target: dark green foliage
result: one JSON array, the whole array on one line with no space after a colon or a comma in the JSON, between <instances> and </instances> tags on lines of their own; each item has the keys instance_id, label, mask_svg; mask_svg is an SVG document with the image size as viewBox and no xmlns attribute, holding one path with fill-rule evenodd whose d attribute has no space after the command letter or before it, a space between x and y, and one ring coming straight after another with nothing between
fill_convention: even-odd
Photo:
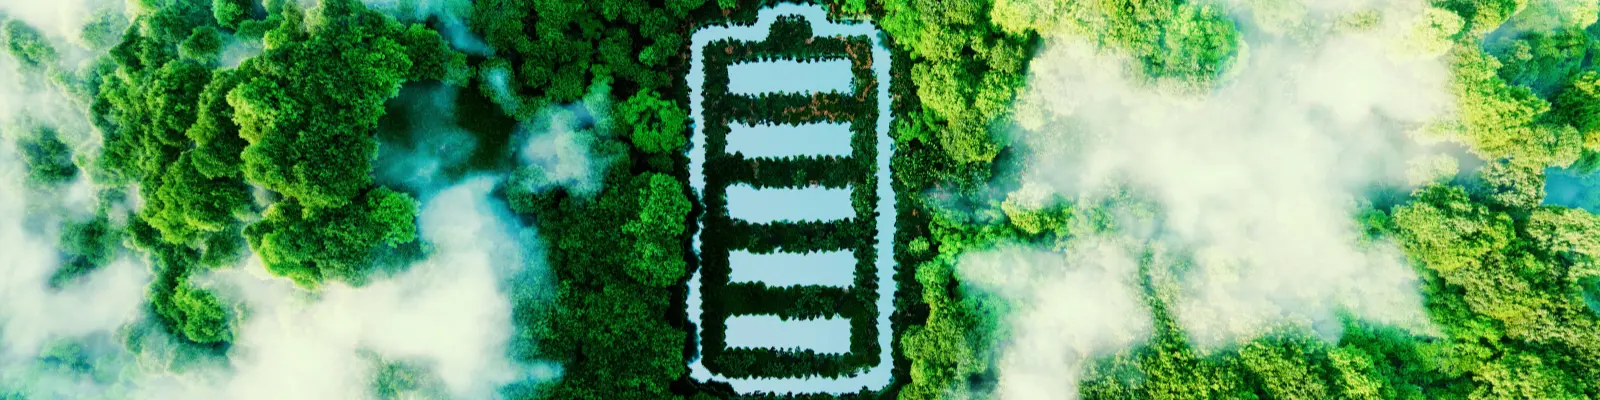
<instances>
[{"instance_id":1,"label":"dark green foliage","mask_svg":"<svg viewBox=\"0 0 1600 400\"><path fill-rule=\"evenodd\" d=\"M565 399L637 398L644 399L672 398L668 386L686 372L683 350L686 333L681 327L667 324L666 317L674 307L671 285L681 284L684 272L680 255L685 239L681 234L689 207L680 182L664 175L648 174L632 176L625 168L612 167L606 174L606 188L591 197L580 198L547 186L525 186L514 180L508 196L514 210L533 216L542 235L549 244L548 260L559 286L555 307L547 312L519 311L518 322L530 328L528 340L538 343L538 357L562 362L565 374L554 386L536 391L536 398ZM627 149L605 145L612 139L597 139L597 157L627 157L608 152ZM650 257L661 262L649 265L640 257ZM538 174L518 173L524 177Z\"/></svg>"},{"instance_id":2,"label":"dark green foliage","mask_svg":"<svg viewBox=\"0 0 1600 400\"><path fill-rule=\"evenodd\" d=\"M91 49L103 49L111 47L118 43L128 22L125 16L120 12L110 9L103 9L95 12L91 18L83 27L78 38Z\"/></svg>"},{"instance_id":3,"label":"dark green foliage","mask_svg":"<svg viewBox=\"0 0 1600 400\"><path fill-rule=\"evenodd\" d=\"M95 85L87 88L92 121L105 142L93 175L104 184L137 184L143 203L130 227L131 242L154 260L156 277L150 288L151 307L162 326L190 344L221 347L232 340L231 311L214 295L191 285L187 277L197 269L235 265L251 245L271 270L310 288L330 278L359 284L372 268L416 255L416 202L406 195L370 184L371 161L377 146L372 137L386 101L408 80L445 80L455 82L470 74L463 56L448 49L435 31L399 23L352 0L327 0L308 14L291 2L269 1L266 18L254 19L258 10L252 1L177 0L142 6L119 43L112 47ZM229 28L240 36L264 38L265 52L229 70L215 70ZM104 262L92 252L73 256L59 276L62 282ZM251 185L268 190L261 198L277 202L262 213ZM307 22L341 29L307 29Z\"/></svg>"},{"instance_id":4,"label":"dark green foliage","mask_svg":"<svg viewBox=\"0 0 1600 400\"><path fill-rule=\"evenodd\" d=\"M64 224L60 238L59 248L64 257L61 267L50 278L50 286L54 288L63 288L78 278L84 276L109 263L116 254L121 242L121 235L111 224L107 216L100 215L86 221L70 221Z\"/></svg>"},{"instance_id":5,"label":"dark green foliage","mask_svg":"<svg viewBox=\"0 0 1600 400\"><path fill-rule=\"evenodd\" d=\"M499 51L486 65L498 65L511 76L504 88L484 87L485 94L493 98L499 90L509 91L517 100L514 104L503 102L509 113L521 120L529 119L544 106L574 102L595 80L615 80L617 87L645 89L664 89L672 79L666 68L671 58L680 54L687 43L686 18L691 10L699 7L704 0L670 0L661 5L640 0L490 0L476 4L469 24Z\"/></svg>"},{"instance_id":6,"label":"dark green foliage","mask_svg":"<svg viewBox=\"0 0 1600 400\"><path fill-rule=\"evenodd\" d=\"M413 64L399 40L405 30L397 23L350 0L335 0L316 8L312 18L319 24L342 27L306 32L294 13L266 35L266 53L239 66L248 77L227 96L242 137L250 142L242 154L246 179L295 199L308 207L325 208L344 206L370 186L371 161L376 155L376 143L371 136L383 112L382 103L397 94L400 85L411 72Z\"/></svg>"},{"instance_id":7,"label":"dark green foliage","mask_svg":"<svg viewBox=\"0 0 1600 400\"><path fill-rule=\"evenodd\" d=\"M39 127L26 137L19 139L18 144L28 170L26 181L29 186L42 188L54 186L70 182L78 176L78 169L72 159L73 154L71 149L61 141L53 128Z\"/></svg>"},{"instance_id":8,"label":"dark green foliage","mask_svg":"<svg viewBox=\"0 0 1600 400\"><path fill-rule=\"evenodd\" d=\"M1509 40L1504 43L1490 45L1495 49L1494 56L1504 64L1497 73L1509 83L1530 88L1536 93L1547 98L1557 89L1577 73L1590 49L1588 35L1581 29L1565 29L1553 32L1530 32L1515 40Z\"/></svg>"}]
</instances>

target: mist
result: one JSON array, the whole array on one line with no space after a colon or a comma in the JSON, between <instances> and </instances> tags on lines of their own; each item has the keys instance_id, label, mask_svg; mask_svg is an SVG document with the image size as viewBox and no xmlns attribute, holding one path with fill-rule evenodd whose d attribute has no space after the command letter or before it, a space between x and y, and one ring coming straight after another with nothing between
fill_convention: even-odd
<instances>
[{"instance_id":1,"label":"mist","mask_svg":"<svg viewBox=\"0 0 1600 400\"><path fill-rule=\"evenodd\" d=\"M1097 204L1139 203L1149 209L1142 215L1119 214L1118 223L1139 229L1078 230L1063 248L1016 248L965 257L958 269L964 276L1014 303L1007 338L1001 340L999 396L1010 399L1077 398L1077 382L1087 360L1137 345L1149 334L1151 313L1140 299L1149 290L1165 301L1189 342L1205 353L1287 327L1337 341L1345 317L1431 334L1414 271L1395 244L1363 237L1353 217L1370 203L1365 196L1376 188L1400 188L1453 175L1454 164L1438 159L1443 150L1420 144L1412 134L1424 125L1450 118L1449 74L1436 38L1425 35L1436 22L1423 1L1394 0L1326 6L1319 3L1241 1L1222 4L1241 29L1240 56L1216 84L1198 92L1151 84L1135 75L1127 57L1066 34L1048 36L1031 65L1027 86L1017 103L1013 141L1026 149L1020 177L1025 187L1043 187L1054 196L1076 202L1080 216ZM1339 22L1365 7L1377 12L1376 22L1365 28ZM1146 263L1150 276L1140 276L1139 263Z\"/></svg>"},{"instance_id":2,"label":"mist","mask_svg":"<svg viewBox=\"0 0 1600 400\"><path fill-rule=\"evenodd\" d=\"M238 301L251 315L242 322L229 358L237 374L225 385L226 398L369 398L376 366L369 352L386 360L411 362L424 367L451 398L493 398L496 390L510 383L550 380L557 376L558 366L540 363L520 363L507 358L516 329L511 320L513 301L543 295L551 290L533 230L520 226L503 203L491 197L496 178L473 177L425 198L418 226L433 250L429 257L394 276L357 287L332 282L317 292L305 292L288 281L268 275L257 258L244 267L195 279Z\"/></svg>"},{"instance_id":3,"label":"mist","mask_svg":"<svg viewBox=\"0 0 1600 400\"><path fill-rule=\"evenodd\" d=\"M132 187L128 201L109 202L96 194L103 189L82 170L74 181L47 188L30 187L17 139L35 125L56 128L80 165L98 154L98 137L87 121L83 105L66 96L41 73L23 71L9 54L0 53L0 255L0 386L0 398L18 394L27 398L314 399L374 398L381 390L418 398L497 399L508 386L534 387L561 377L561 366L529 357L536 345L516 317L553 301L553 286L538 234L506 206L499 191L509 170L456 177L438 171L463 163L477 145L472 135L454 124L454 87L429 91L411 100L423 114L405 127L407 137L429 139L375 163L377 176L399 176L397 187L420 199L419 229L427 257L393 272L381 272L360 288L330 281L315 291L301 289L288 280L270 275L253 254L239 265L190 276L190 283L209 290L230 307L234 341L226 346L207 348L181 342L156 323L147 299L153 269L145 253L117 244L113 262L55 288L50 279L65 263L60 237L66 223L107 212L115 230L122 230L140 204ZM41 30L62 55L59 70L70 71L104 50L90 50L78 39L83 25L103 10L122 13L122 0L78 0L63 2L12 2L0 5L0 18L17 18ZM227 66L259 53L259 43L229 42ZM579 174L563 182L599 189L599 174ZM578 142L561 147L562 151L588 154ZM541 152L547 144L529 144L515 152ZM453 146L466 151L428 151L427 146ZM433 7L422 10L441 14L445 8Z\"/></svg>"}]
</instances>

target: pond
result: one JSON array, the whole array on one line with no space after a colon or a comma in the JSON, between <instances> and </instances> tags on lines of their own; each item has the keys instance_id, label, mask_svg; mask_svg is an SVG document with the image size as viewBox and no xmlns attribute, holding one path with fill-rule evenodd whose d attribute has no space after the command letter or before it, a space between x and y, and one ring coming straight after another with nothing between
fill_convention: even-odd
<instances>
[{"instance_id":1,"label":"pond","mask_svg":"<svg viewBox=\"0 0 1600 400\"><path fill-rule=\"evenodd\" d=\"M871 56L878 108L875 155L878 182L872 189L881 201L874 205L876 233L872 259L876 268L876 290L878 363L847 377L754 378L730 379L710 372L698 357L691 360L691 377L700 381L714 380L729 383L736 392L809 393L839 394L882 389L891 381L893 333L889 318L894 309L895 292L893 250L895 198L889 175L893 141L888 135L890 120L890 54L876 27L864 22L828 22L825 9L815 5L782 4L761 10L753 26L708 26L697 31L692 38L690 72L687 81L690 91L690 115L698 120L705 114L704 99L700 95L705 79L705 45L723 39L754 41L765 40L772 22L780 15L799 15L809 21L816 36L867 36L873 43ZM756 223L777 221L824 220L855 217L847 189L757 189L744 184L727 187L728 216ZM771 286L810 284L849 286L856 268L853 254L846 252L756 254L730 252L730 281L763 282ZM732 123L726 151L752 157L787 157L803 155L850 156L849 126L843 124L759 125ZM731 347L756 347L786 349L809 349L821 352L848 352L851 329L847 318L785 322L770 316L733 316L726 321L726 343ZM773 61L729 65L729 89L731 93L790 92L848 92L852 84L848 60L805 63ZM691 140L689 181L692 189L704 194L707 181L702 169L707 157L705 127L696 122ZM699 326L702 321L701 274L697 272L688 282L687 319ZM698 229L693 248L702 247Z\"/></svg>"},{"instance_id":2,"label":"pond","mask_svg":"<svg viewBox=\"0 0 1600 400\"><path fill-rule=\"evenodd\" d=\"M829 221L853 218L856 216L850 201L851 190L847 187L841 188L808 187L804 188L762 188L758 189L746 184L736 184L726 188L727 211L731 218L761 224L765 224L782 221Z\"/></svg>"},{"instance_id":3,"label":"pond","mask_svg":"<svg viewBox=\"0 0 1600 400\"><path fill-rule=\"evenodd\" d=\"M849 93L851 85L851 63L844 59L834 59L806 62L791 60L777 60L732 64L728 68L730 94L751 95L776 92L793 93L834 92ZM731 77L762 77L758 79L735 79Z\"/></svg>"},{"instance_id":4,"label":"pond","mask_svg":"<svg viewBox=\"0 0 1600 400\"><path fill-rule=\"evenodd\" d=\"M729 254L730 282L736 283L749 282L761 282L770 287L778 287L804 285L814 285L847 288L853 285L856 263L854 255L847 251L831 251L811 253L781 253L759 254L741 250L733 250Z\"/></svg>"},{"instance_id":5,"label":"pond","mask_svg":"<svg viewBox=\"0 0 1600 400\"><path fill-rule=\"evenodd\" d=\"M1545 187L1546 194L1543 204L1548 205L1555 205L1573 208L1582 208L1592 213L1600 213L1600 173L1594 173L1579 175L1569 169L1559 168L1550 168L1546 170Z\"/></svg>"},{"instance_id":6,"label":"pond","mask_svg":"<svg viewBox=\"0 0 1600 400\"><path fill-rule=\"evenodd\" d=\"M729 317L726 322L727 347L737 348L809 349L822 354L844 354L850 351L850 331L849 320L844 318L832 318L785 321L774 315L744 315Z\"/></svg>"},{"instance_id":7,"label":"pond","mask_svg":"<svg viewBox=\"0 0 1600 400\"><path fill-rule=\"evenodd\" d=\"M750 158L779 158L803 156L827 156L846 157L851 154L851 134L848 123L824 123L800 125L774 125L768 124L752 125L741 123L732 123L727 138L726 152L730 154L741 154Z\"/></svg>"}]
</instances>

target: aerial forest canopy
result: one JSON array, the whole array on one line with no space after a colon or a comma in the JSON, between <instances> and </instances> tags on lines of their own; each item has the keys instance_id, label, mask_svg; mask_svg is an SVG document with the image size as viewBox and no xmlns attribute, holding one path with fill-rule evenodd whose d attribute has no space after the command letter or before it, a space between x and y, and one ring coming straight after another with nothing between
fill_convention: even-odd
<instances>
[{"instance_id":1,"label":"aerial forest canopy","mask_svg":"<svg viewBox=\"0 0 1600 400\"><path fill-rule=\"evenodd\" d=\"M88 0L0 5L0 289L0 398L275 398L289 381L339 388L305 398L689 399L751 398L944 399L1600 399L1600 191L1600 3L1593 0L1092 0ZM739 393L728 383L691 377L706 328L686 312L701 262L698 221L727 200L689 189L691 138L697 126L789 124L787 110L742 110L738 117L690 113L691 37L701 28L750 24L764 7L796 2L823 8L834 21L871 22L891 55L888 110L893 152L889 176L896 196L892 311L889 386L841 393ZM860 51L856 38L824 38L786 18L768 49L752 42L700 49L726 58L793 59L805 45ZM860 300L802 287L784 289L797 305L777 307L722 287L739 310L774 308L788 315L841 314ZM849 171L783 170L770 162L716 172L796 186L833 184ZM770 372L806 377L750 352L725 362L753 379ZM802 236L774 230L753 233L751 249ZM773 98L818 103L822 94ZM849 379L853 366L828 373Z\"/></svg>"}]
</instances>

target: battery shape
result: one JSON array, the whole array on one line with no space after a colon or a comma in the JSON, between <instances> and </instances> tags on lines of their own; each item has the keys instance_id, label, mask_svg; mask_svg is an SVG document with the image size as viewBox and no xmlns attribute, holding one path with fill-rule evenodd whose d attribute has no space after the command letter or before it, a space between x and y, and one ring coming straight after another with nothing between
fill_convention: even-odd
<instances>
[{"instance_id":1,"label":"battery shape","mask_svg":"<svg viewBox=\"0 0 1600 400\"><path fill-rule=\"evenodd\" d=\"M887 134L890 122L890 54L876 27L867 22L830 22L823 8L813 5L782 4L759 11L754 25L707 26L692 36L689 82L693 129L689 181L702 205L693 240L699 264L688 285L687 319L697 326L696 356L691 359L691 374L696 380L726 382L738 393L851 393L884 388L890 382L894 278L895 196L888 173L894 144Z\"/></svg>"}]
</instances>

